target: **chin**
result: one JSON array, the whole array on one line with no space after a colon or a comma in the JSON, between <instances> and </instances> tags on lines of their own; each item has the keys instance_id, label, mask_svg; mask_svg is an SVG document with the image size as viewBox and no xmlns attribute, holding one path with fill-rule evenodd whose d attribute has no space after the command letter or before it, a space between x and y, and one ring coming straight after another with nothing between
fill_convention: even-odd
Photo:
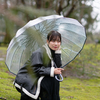
<instances>
[{"instance_id":1,"label":"chin","mask_svg":"<svg viewBox=\"0 0 100 100\"><path fill-rule=\"evenodd\" d=\"M54 51L58 50L58 48L53 50L56 50Z\"/></svg>"}]
</instances>

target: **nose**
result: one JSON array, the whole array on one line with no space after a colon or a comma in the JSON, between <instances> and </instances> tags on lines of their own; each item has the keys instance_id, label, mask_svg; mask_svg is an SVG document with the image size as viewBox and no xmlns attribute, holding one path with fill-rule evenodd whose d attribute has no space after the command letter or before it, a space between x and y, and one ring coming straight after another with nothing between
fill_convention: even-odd
<instances>
[{"instance_id":1,"label":"nose","mask_svg":"<svg viewBox=\"0 0 100 100\"><path fill-rule=\"evenodd\" d=\"M59 42L55 41L55 45L57 45L57 43Z\"/></svg>"}]
</instances>

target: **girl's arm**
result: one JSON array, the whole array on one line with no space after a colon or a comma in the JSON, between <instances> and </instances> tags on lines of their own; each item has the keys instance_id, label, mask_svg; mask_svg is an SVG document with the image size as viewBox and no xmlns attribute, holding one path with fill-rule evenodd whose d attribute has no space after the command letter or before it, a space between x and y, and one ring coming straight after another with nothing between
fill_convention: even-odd
<instances>
[{"instance_id":1,"label":"girl's arm","mask_svg":"<svg viewBox=\"0 0 100 100\"><path fill-rule=\"evenodd\" d=\"M50 64L51 62L50 63L50 58L48 62L49 64L44 64L43 59L44 59L41 52L36 52L34 53L33 53L30 59L30 62L33 69L33 71L36 75L41 76L48 76L53 77L54 75L54 67L52 68Z\"/></svg>"}]
</instances>

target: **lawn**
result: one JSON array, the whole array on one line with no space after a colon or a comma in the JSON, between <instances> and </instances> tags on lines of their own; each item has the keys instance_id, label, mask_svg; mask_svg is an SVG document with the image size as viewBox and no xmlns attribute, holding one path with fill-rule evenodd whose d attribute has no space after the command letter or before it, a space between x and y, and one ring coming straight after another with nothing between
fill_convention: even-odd
<instances>
[{"instance_id":1,"label":"lawn","mask_svg":"<svg viewBox=\"0 0 100 100\"><path fill-rule=\"evenodd\" d=\"M99 78L91 79L85 79L71 78L68 78L64 79L64 80L61 84L60 92L61 98L61 100L100 100L100 79Z\"/></svg>"},{"instance_id":2,"label":"lawn","mask_svg":"<svg viewBox=\"0 0 100 100\"><path fill-rule=\"evenodd\" d=\"M95 77L88 78L86 79L87 78L83 78L71 77L70 76L63 79L65 80L59 84L61 84L60 87L60 96L61 100L100 100L100 78L98 77L93 78ZM9 73L9 69L8 71L6 64L5 66L6 48L4 47L0 48L0 100L20 100L20 95L17 91L13 85L13 80L14 82L15 76L13 74ZM88 61L89 62L85 61L84 62L85 64L84 65L86 68L86 63L88 63L88 62L93 66L97 66L99 63L99 59L98 54L96 55L98 62L96 61L95 60L96 64L94 62L93 57L92 57L88 55L88 58L85 59L89 59L91 58L92 63ZM79 64L79 62L76 62L79 67L76 68L80 68L81 64ZM84 50L84 53L89 53L88 51L86 52ZM84 48L87 50L88 48L89 47ZM72 66L74 62L69 66ZM80 61L83 59L81 57ZM96 51L93 53L97 53ZM86 57L85 54L84 57ZM89 65L87 66L89 67ZM89 68L87 69L89 70ZM97 72L96 74L98 74Z\"/></svg>"},{"instance_id":3,"label":"lawn","mask_svg":"<svg viewBox=\"0 0 100 100\"><path fill-rule=\"evenodd\" d=\"M4 62L5 61L0 61L0 98L4 98L5 99L0 99L1 100L20 100L20 95L16 90L13 85L13 83L15 76L9 73L9 72Z\"/></svg>"}]
</instances>

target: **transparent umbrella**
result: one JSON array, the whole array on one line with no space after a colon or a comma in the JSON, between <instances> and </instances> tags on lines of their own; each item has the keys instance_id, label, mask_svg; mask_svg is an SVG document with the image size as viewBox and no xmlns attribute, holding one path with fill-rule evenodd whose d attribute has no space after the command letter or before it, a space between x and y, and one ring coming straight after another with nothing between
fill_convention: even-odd
<instances>
[{"instance_id":1,"label":"transparent umbrella","mask_svg":"<svg viewBox=\"0 0 100 100\"><path fill-rule=\"evenodd\" d=\"M62 68L64 67L74 59L79 53L82 49L84 45L86 39L85 28L75 19L70 18L66 18L62 16L56 15L52 15L48 16L40 17L39 18L29 21L26 25L17 31L16 35L11 41L7 50L6 63L8 67L8 68L12 73L17 74L17 73L19 70L21 68L31 55L33 51L37 50L39 47L46 43L46 38L49 32L53 30L58 31L60 34L61 32L62 40L61 46L62 56L61 54L62 60Z\"/></svg>"}]
</instances>

